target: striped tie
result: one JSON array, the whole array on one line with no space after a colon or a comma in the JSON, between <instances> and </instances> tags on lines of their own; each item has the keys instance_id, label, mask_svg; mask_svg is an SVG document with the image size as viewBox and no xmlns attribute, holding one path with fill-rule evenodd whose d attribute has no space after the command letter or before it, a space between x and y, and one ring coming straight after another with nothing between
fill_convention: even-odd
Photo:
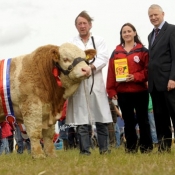
<instances>
[{"instance_id":1,"label":"striped tie","mask_svg":"<svg viewBox=\"0 0 175 175\"><path fill-rule=\"evenodd\" d=\"M160 30L161 29L157 28L155 30L155 38L156 38Z\"/></svg>"}]
</instances>

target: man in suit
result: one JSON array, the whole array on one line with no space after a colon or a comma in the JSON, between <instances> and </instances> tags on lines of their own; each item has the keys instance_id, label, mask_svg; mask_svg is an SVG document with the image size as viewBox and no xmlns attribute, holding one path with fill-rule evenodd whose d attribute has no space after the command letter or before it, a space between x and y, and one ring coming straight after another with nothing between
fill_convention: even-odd
<instances>
[{"instance_id":1,"label":"man in suit","mask_svg":"<svg viewBox=\"0 0 175 175\"><path fill-rule=\"evenodd\" d=\"M164 13L162 9L159 5L154 4L149 7L148 12L149 18L154 27L153 31L149 34L148 38L149 44L149 53L148 76L148 88L152 98L155 121L157 133L159 144L158 151L163 152L165 151L170 152L171 150L172 135L170 117L175 127L175 25L169 24L164 20Z\"/></svg>"}]
</instances>

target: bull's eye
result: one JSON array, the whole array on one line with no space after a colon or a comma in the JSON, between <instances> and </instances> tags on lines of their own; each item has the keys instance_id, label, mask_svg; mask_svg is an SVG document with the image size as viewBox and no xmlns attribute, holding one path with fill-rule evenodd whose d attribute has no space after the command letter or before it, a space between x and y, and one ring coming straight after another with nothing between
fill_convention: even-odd
<instances>
[{"instance_id":1,"label":"bull's eye","mask_svg":"<svg viewBox=\"0 0 175 175\"><path fill-rule=\"evenodd\" d=\"M67 58L63 58L63 61L66 63L71 61Z\"/></svg>"}]
</instances>

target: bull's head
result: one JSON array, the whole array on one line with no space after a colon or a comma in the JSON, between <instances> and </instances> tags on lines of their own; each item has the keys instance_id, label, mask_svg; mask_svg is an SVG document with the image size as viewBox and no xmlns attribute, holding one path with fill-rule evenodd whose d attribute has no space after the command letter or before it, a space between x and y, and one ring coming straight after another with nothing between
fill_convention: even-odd
<instances>
[{"instance_id":1,"label":"bull's head","mask_svg":"<svg viewBox=\"0 0 175 175\"><path fill-rule=\"evenodd\" d=\"M54 58L53 59L59 70L60 74L60 78L62 85L66 90L65 91L64 98L66 98L73 94L75 92L79 85L81 81L87 78L91 75L91 69L88 64L88 61L92 59L96 55L96 51L93 49L91 49L84 51L80 49L76 46L72 44L68 43L62 44L59 48L58 54L55 54Z\"/></svg>"}]
</instances>

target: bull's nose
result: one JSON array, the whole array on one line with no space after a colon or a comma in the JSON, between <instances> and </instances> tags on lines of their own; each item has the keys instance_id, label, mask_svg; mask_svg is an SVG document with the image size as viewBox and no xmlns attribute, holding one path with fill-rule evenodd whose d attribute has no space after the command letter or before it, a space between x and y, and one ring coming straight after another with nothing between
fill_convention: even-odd
<instances>
[{"instance_id":1,"label":"bull's nose","mask_svg":"<svg viewBox=\"0 0 175 175\"><path fill-rule=\"evenodd\" d=\"M82 73L83 71L86 76L90 76L91 74L91 68L89 66L85 66L87 67L82 68Z\"/></svg>"}]
</instances>

